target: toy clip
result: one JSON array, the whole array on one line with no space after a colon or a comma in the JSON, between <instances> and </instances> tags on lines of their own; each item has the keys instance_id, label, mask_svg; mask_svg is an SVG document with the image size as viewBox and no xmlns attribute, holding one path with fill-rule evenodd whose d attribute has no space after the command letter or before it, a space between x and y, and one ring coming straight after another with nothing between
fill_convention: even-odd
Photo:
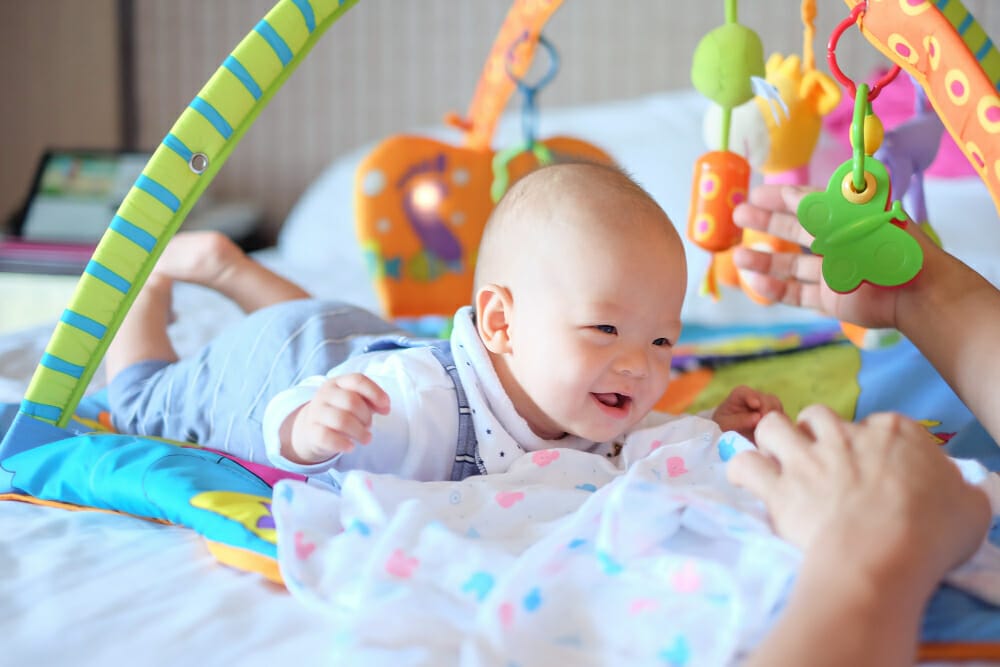
<instances>
[{"instance_id":1,"label":"toy clip","mask_svg":"<svg viewBox=\"0 0 1000 667\"><path fill-rule=\"evenodd\" d=\"M851 129L852 157L835 170L825 191L806 195L799 204L796 215L803 227L813 235L812 252L823 257L822 272L824 280L835 292L848 293L858 288L863 282L882 287L898 287L914 279L922 267L923 253L919 243L905 229L908 219L899 201L890 202L891 182L885 165L873 156L881 144L883 136L882 124L872 112L871 102L900 69L896 67L869 90L867 84L856 85L845 76L837 65L834 51L839 38L848 25L858 20L864 5L859 3L831 35L828 54L831 70L856 98Z\"/></svg>"},{"instance_id":2,"label":"toy clip","mask_svg":"<svg viewBox=\"0 0 1000 667\"><path fill-rule=\"evenodd\" d=\"M559 59L557 51L550 41L539 33L537 40L549 55L550 63L548 71L533 85L528 84L511 70L510 62L517 47L531 37L526 30L510 45L506 66L506 72L523 96L522 110L522 142L497 152L494 156L492 166L494 176L490 191L493 202L497 203L509 187L509 163L519 155L530 151L541 166L553 163L552 153L545 145L537 142L537 112L536 94L551 82L559 68Z\"/></svg>"}]
</instances>

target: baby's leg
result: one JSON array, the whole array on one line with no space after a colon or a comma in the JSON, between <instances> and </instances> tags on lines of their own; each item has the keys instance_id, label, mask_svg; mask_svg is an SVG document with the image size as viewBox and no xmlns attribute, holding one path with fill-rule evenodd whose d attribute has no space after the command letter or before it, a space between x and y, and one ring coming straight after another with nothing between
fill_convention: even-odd
<instances>
[{"instance_id":1,"label":"baby's leg","mask_svg":"<svg viewBox=\"0 0 1000 667\"><path fill-rule=\"evenodd\" d=\"M134 358L109 384L107 396L113 423L120 432L195 442L254 462L267 463L261 424L271 397L308 377L325 373L352 354L362 351L372 340L401 334L393 325L364 310L345 304L300 298L252 313L228 326L201 349L176 361Z\"/></svg>"},{"instance_id":2,"label":"baby's leg","mask_svg":"<svg viewBox=\"0 0 1000 667\"><path fill-rule=\"evenodd\" d=\"M310 297L308 293L297 285L274 273L249 257L228 237L218 232L182 232L174 237L165 249L154 268L153 274L161 274L175 280L197 284L214 289L235 302L243 311L248 313L276 303Z\"/></svg>"},{"instance_id":3,"label":"baby's leg","mask_svg":"<svg viewBox=\"0 0 1000 667\"><path fill-rule=\"evenodd\" d=\"M231 239L218 232L183 232L176 235L165 248L107 350L105 363L109 382L124 369L138 362L154 360L172 362L178 358L166 331L171 319L172 289L174 281L184 281L215 289L235 302L244 312L251 312L276 303L305 298L310 295L296 285L272 272L247 256Z\"/></svg>"},{"instance_id":4,"label":"baby's leg","mask_svg":"<svg viewBox=\"0 0 1000 667\"><path fill-rule=\"evenodd\" d=\"M105 358L107 377L109 382L124 369L138 362L152 360L175 362L178 357L167 334L167 328L172 315L172 279L154 273L148 279L129 310L116 335L109 345Z\"/></svg>"}]
</instances>

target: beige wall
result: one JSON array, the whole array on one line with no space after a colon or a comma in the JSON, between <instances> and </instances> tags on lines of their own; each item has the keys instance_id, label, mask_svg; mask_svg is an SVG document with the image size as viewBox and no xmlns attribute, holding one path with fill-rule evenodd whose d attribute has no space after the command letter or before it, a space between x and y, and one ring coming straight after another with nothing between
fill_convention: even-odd
<instances>
[{"instance_id":1,"label":"beige wall","mask_svg":"<svg viewBox=\"0 0 1000 667\"><path fill-rule=\"evenodd\" d=\"M213 183L213 192L221 196L253 192L265 205L270 223L278 225L301 191L332 158L356 146L402 130L439 122L446 111L465 111L492 43L510 4L506 0L364 0L336 23L262 114ZM540 96L541 108L636 96L672 88L689 87L690 56L697 39L724 20L723 1L699 2L697 10L682 0L565 0L544 31L559 51L562 67L556 79ZM145 146L158 143L185 105L234 46L270 7L270 0L171 0L137 0L140 138ZM760 33L769 50L801 51L802 32L797 0L743 0L741 19ZM844 57L848 67L880 58L873 49L857 50L861 38L847 42ZM838 8L822 13L819 34L826 35L847 10L829 0L818 3ZM775 8L794 8L784 14ZM816 48L825 49L822 37Z\"/></svg>"},{"instance_id":2,"label":"beige wall","mask_svg":"<svg viewBox=\"0 0 1000 667\"><path fill-rule=\"evenodd\" d=\"M446 111L465 111L481 67L509 5L508 0L361 0L324 38L260 116L210 188L214 195L250 197L265 206L270 225L277 226L305 187L328 162L345 151L391 133L438 122ZM115 145L117 124L113 0L9 0L0 4L0 50L6 68L14 56L27 55L25 68L3 73L4 106L4 150L0 163L2 211L12 208L10 193L22 193L36 151L44 144ZM544 108L640 95L689 85L690 54L698 38L723 21L723 1L641 0L565 0L545 31L559 50L563 66L554 83L539 96ZM158 144L185 106L231 50L273 4L272 0L133 0L138 139L149 149ZM767 51L800 52L802 31L797 0L741 0L740 19L760 33ZM852 30L837 51L845 70L857 77L885 59ZM830 30L847 12L840 0L820 0L817 50L821 64ZM1000 4L994 0L964 0L991 34L1000 35ZM95 80L85 83L84 72Z\"/></svg>"},{"instance_id":3,"label":"beige wall","mask_svg":"<svg viewBox=\"0 0 1000 667\"><path fill-rule=\"evenodd\" d=\"M0 154L0 221L5 222L10 214L22 204L38 158L46 146L79 147L112 147L117 145L119 128L118 59L114 0L8 0L0 3Z\"/></svg>"}]
</instances>

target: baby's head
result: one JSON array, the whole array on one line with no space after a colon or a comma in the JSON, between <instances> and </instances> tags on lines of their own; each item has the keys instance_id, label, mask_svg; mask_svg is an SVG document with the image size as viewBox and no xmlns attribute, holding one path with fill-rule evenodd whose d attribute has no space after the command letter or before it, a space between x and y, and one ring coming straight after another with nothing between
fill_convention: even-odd
<instances>
[{"instance_id":1,"label":"baby's head","mask_svg":"<svg viewBox=\"0 0 1000 667\"><path fill-rule=\"evenodd\" d=\"M686 287L687 271L681 239L665 212L639 185L617 168L585 162L543 167L516 182L498 204L485 229L477 258L474 299L477 328L502 384L515 407L537 435L551 440L569 433L596 442L613 440L646 416L668 385L672 348L681 330L680 314Z\"/></svg>"}]
</instances>

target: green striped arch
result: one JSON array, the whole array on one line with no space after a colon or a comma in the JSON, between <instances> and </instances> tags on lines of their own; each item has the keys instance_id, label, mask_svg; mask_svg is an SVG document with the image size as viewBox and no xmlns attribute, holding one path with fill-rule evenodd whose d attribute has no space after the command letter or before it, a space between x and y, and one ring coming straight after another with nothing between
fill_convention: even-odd
<instances>
[{"instance_id":1,"label":"green striped arch","mask_svg":"<svg viewBox=\"0 0 1000 667\"><path fill-rule=\"evenodd\" d=\"M18 410L21 415L64 428L69 422L117 330L163 250L198 199L254 120L324 32L359 0L280 0L234 49L182 113L150 159L109 224L57 324Z\"/></svg>"}]
</instances>

